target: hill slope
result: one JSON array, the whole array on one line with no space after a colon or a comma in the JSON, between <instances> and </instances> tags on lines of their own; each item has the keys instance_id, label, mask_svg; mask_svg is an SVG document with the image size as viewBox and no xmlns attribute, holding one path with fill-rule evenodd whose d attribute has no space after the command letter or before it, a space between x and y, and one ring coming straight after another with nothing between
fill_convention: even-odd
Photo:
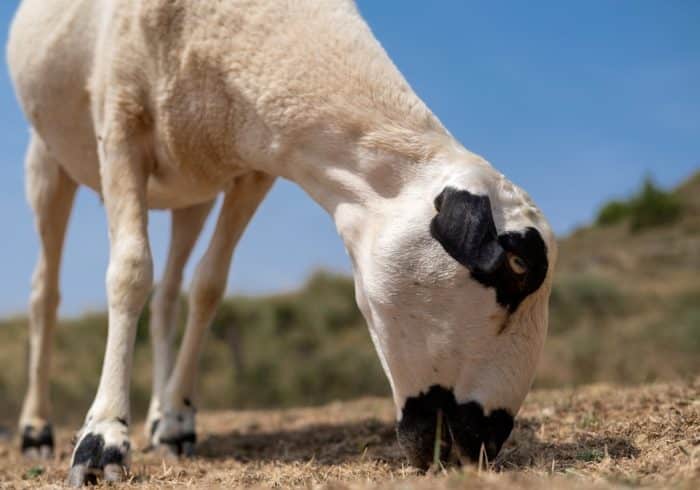
<instances>
[{"instance_id":1,"label":"hill slope","mask_svg":"<svg viewBox=\"0 0 700 490\"><path fill-rule=\"evenodd\" d=\"M611 226L590 226L579 230L561 241L559 262L551 306L551 329L539 380L540 385L555 386L565 383L584 383L599 380L629 383L672 378L700 372L700 172L689 179L670 195L681 204L681 214L675 221L634 232L627 219Z\"/></svg>"}]
</instances>

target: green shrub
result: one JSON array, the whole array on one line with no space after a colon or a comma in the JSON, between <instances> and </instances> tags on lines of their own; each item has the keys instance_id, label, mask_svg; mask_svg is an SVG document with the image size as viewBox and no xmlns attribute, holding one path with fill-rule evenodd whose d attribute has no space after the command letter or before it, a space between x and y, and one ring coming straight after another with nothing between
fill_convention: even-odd
<instances>
[{"instance_id":1,"label":"green shrub","mask_svg":"<svg viewBox=\"0 0 700 490\"><path fill-rule=\"evenodd\" d=\"M606 226L628 221L631 230L635 232L648 228L670 224L676 221L682 215L682 203L676 194L664 191L657 187L651 178L647 177L639 191L627 201L614 200L602 206L596 219L596 224L600 226Z\"/></svg>"},{"instance_id":2,"label":"green shrub","mask_svg":"<svg viewBox=\"0 0 700 490\"><path fill-rule=\"evenodd\" d=\"M621 201L613 200L603 206L600 210L596 219L596 224L602 226L614 225L621 222L629 217L631 213L631 207L628 203Z\"/></svg>"},{"instance_id":3,"label":"green shrub","mask_svg":"<svg viewBox=\"0 0 700 490\"><path fill-rule=\"evenodd\" d=\"M658 189L651 179L647 178L640 193L633 199L630 226L633 231L637 231L647 228L669 224L674 222L680 217L682 208L681 202L675 194Z\"/></svg>"}]
</instances>

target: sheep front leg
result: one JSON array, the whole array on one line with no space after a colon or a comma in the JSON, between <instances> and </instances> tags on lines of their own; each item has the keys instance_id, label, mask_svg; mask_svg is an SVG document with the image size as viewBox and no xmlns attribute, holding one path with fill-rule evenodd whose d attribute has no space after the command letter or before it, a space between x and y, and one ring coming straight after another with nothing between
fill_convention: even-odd
<instances>
[{"instance_id":1,"label":"sheep front leg","mask_svg":"<svg viewBox=\"0 0 700 490\"><path fill-rule=\"evenodd\" d=\"M173 372L168 382L164 397L164 414L153 439L170 454L190 456L193 452L196 440L194 396L198 362L206 330L213 319L217 307L224 293L233 251L247 225L275 180L271 176L259 173L251 173L237 179L232 187L226 194L211 243L197 267L189 295L189 307L186 329Z\"/></svg>"},{"instance_id":2,"label":"sheep front leg","mask_svg":"<svg viewBox=\"0 0 700 490\"><path fill-rule=\"evenodd\" d=\"M106 281L108 301L108 337L102 372L96 396L80 432L73 456L68 482L75 487L94 481L102 475L105 481L120 481L125 478L129 463L130 447L128 428L130 421L130 382L137 321L152 287L153 268L147 233L146 185L148 174L146 160L139 150L141 146L133 121L122 124L114 123L105 130L100 152L102 190L109 228L110 258Z\"/></svg>"}]
</instances>

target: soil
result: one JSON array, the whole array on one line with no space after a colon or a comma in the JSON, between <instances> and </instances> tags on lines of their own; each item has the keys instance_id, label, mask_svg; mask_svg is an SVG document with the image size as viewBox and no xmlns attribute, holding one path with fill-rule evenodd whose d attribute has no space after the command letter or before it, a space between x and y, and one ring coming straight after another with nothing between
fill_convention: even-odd
<instances>
[{"instance_id":1,"label":"soil","mask_svg":"<svg viewBox=\"0 0 700 490\"><path fill-rule=\"evenodd\" d=\"M198 417L199 441L196 458L189 460L165 460L154 452L144 453L140 427L135 428L131 475L124 487L153 488L167 487L360 488L442 489L463 488L612 488L636 486L700 488L700 380L624 388L608 385L593 385L573 390L535 391L528 398L516 422L515 430L496 460L472 467L433 468L427 475L408 467L395 440L392 401L377 397L310 408L270 411L201 412ZM27 461L19 455L17 438L0 437L0 488L40 488L63 485L71 454L71 428L60 428L57 433L58 451L51 462Z\"/></svg>"}]
</instances>

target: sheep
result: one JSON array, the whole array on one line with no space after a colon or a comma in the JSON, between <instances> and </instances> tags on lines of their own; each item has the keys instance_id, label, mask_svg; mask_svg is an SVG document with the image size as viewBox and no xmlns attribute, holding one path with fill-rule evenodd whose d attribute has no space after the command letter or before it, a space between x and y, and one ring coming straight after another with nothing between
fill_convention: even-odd
<instances>
[{"instance_id":1,"label":"sheep","mask_svg":"<svg viewBox=\"0 0 700 490\"><path fill-rule=\"evenodd\" d=\"M465 460L478 458L482 446L492 459L509 435L517 413L530 386L546 335L549 297L557 249L551 227L529 196L484 160L458 143L410 87L366 25L352 0L187 1L172 0L23 0L13 22L8 47L9 70L21 105L32 129L27 159L27 189L42 244L30 304L31 351L29 392L21 420L30 435L40 441L49 416L46 388L52 330L56 314L61 246L77 185L87 186L102 196L109 227L110 259L106 277L109 324L106 352L97 394L78 435L68 480L76 487L101 476L107 481L123 480L129 467L129 391L136 322L152 289L153 267L146 227L149 208L172 209L172 246L164 278L155 295L153 328L156 380L148 427L151 442L189 455L195 443L193 393L202 338L223 293L233 249L276 177L292 180L332 216L352 263L357 301L390 384L396 411L398 439L410 463L424 469L432 459L438 411L444 415L442 459L453 449ZM170 328L183 265L216 195L225 195L213 238L190 286L187 330L172 370Z\"/></svg>"}]
</instances>

